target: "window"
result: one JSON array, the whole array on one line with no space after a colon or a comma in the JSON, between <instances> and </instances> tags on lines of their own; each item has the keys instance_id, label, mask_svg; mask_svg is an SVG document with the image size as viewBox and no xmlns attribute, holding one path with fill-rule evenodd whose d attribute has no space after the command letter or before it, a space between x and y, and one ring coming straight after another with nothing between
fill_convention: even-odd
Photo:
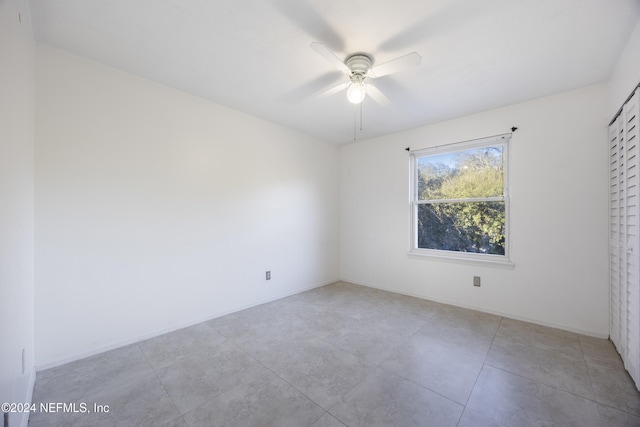
<instances>
[{"instance_id":1,"label":"window","mask_svg":"<svg viewBox=\"0 0 640 427\"><path fill-rule=\"evenodd\" d=\"M508 188L507 175L508 144L511 134L436 147L412 152L411 162L412 166L412 253L472 260L508 263Z\"/></svg>"}]
</instances>

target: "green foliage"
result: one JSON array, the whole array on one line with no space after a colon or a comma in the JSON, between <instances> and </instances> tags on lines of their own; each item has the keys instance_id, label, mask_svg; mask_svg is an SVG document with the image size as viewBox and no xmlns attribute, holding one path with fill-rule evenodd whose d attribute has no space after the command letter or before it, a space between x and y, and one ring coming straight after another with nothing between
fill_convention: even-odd
<instances>
[{"instance_id":1,"label":"green foliage","mask_svg":"<svg viewBox=\"0 0 640 427\"><path fill-rule=\"evenodd\" d=\"M445 157L438 156L422 158L419 164L418 188L420 199L440 202L421 205L418 212L418 247L425 248L497 254L505 254L504 245L505 207L503 201L459 201L459 199L477 199L502 196L504 186L503 175L502 146L494 146L451 154Z\"/></svg>"}]
</instances>

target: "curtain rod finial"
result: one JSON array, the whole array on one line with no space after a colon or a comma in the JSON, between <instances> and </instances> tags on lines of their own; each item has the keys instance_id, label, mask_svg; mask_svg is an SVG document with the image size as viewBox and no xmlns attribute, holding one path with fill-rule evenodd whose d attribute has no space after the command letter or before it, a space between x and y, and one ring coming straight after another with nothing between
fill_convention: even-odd
<instances>
[{"instance_id":1,"label":"curtain rod finial","mask_svg":"<svg viewBox=\"0 0 640 427\"><path fill-rule=\"evenodd\" d=\"M409 151L410 151L410 147L408 147L404 150Z\"/></svg>"}]
</instances>

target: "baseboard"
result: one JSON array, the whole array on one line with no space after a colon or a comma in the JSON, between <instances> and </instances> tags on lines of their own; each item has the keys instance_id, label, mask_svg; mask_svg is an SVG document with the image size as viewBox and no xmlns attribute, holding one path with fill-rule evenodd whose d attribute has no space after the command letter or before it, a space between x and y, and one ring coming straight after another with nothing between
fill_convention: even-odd
<instances>
[{"instance_id":1,"label":"baseboard","mask_svg":"<svg viewBox=\"0 0 640 427\"><path fill-rule=\"evenodd\" d=\"M32 370L28 373L26 393L21 401L15 403L30 403L32 402L34 386L35 386L36 373L35 369L30 369ZM12 417L10 419L10 427L18 426L23 427L28 427L29 417L30 413L27 411L24 412L12 413Z\"/></svg>"},{"instance_id":2,"label":"baseboard","mask_svg":"<svg viewBox=\"0 0 640 427\"><path fill-rule=\"evenodd\" d=\"M513 313L497 311L470 305L462 304L458 302L439 298L415 294L396 289L346 278L341 278L340 281L351 283L356 285L363 286L404 295L459 307L482 312L538 325L552 328L587 336L604 339L609 339L609 334L601 334L590 331L559 324L552 323L517 315Z\"/></svg>"},{"instance_id":3,"label":"baseboard","mask_svg":"<svg viewBox=\"0 0 640 427\"><path fill-rule=\"evenodd\" d=\"M200 319L194 319L165 328L160 329L128 339L116 342L106 345L84 352L79 353L36 366L36 371L41 371L59 366L89 357L119 348L134 344L168 333L188 327L220 317L290 296L336 282L338 278L327 282L323 282L295 289L289 292L283 294L279 294L250 304L238 306L232 308Z\"/></svg>"}]
</instances>

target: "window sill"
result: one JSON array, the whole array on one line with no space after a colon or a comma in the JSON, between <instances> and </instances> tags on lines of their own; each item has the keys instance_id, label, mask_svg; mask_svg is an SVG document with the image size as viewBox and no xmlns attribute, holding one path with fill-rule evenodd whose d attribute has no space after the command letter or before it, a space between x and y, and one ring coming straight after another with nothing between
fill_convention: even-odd
<instances>
[{"instance_id":1,"label":"window sill","mask_svg":"<svg viewBox=\"0 0 640 427\"><path fill-rule=\"evenodd\" d=\"M408 255L415 258L428 258L439 261L471 265L507 269L514 269L515 265L509 258L497 255L488 255L439 251L420 249L414 249L409 252Z\"/></svg>"}]
</instances>

